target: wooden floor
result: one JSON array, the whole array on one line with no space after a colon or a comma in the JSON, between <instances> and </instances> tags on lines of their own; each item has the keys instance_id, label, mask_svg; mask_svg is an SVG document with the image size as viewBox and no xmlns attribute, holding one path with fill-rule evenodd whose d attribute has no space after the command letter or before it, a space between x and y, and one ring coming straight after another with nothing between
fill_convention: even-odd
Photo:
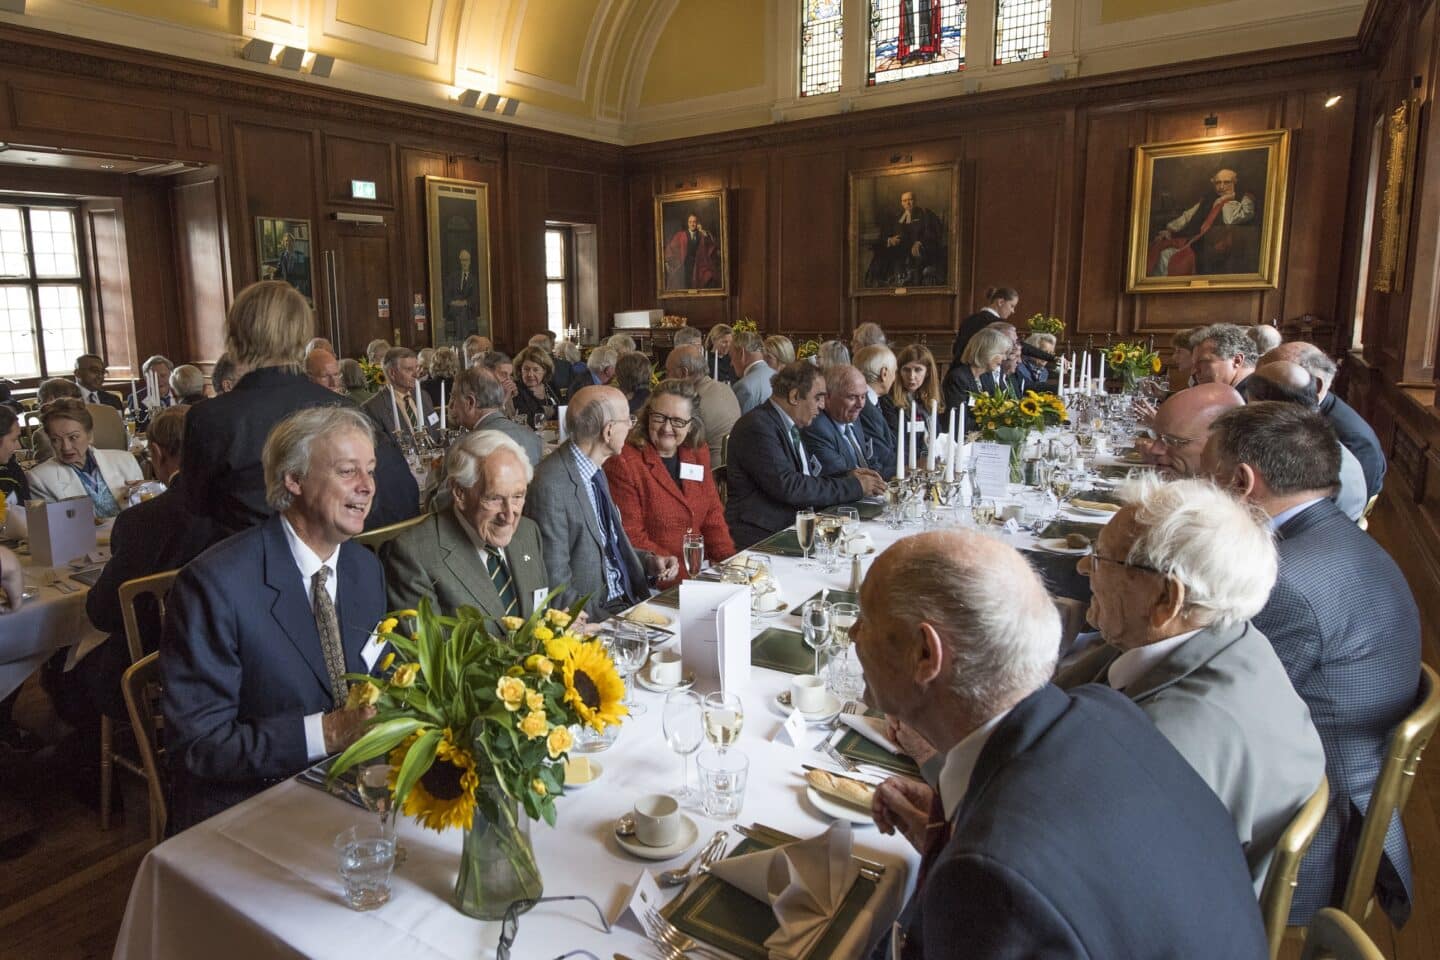
<instances>
[{"instance_id":1,"label":"wooden floor","mask_svg":"<svg viewBox=\"0 0 1440 960\"><path fill-rule=\"evenodd\" d=\"M147 848L143 794L128 784L125 793L130 816L118 819L110 832L100 832L94 804L84 805L68 789L58 786L57 757L16 764L0 753L0 778L4 797L23 804L42 824L38 840L17 858L0 860L0 955L11 960L84 960L110 957L134 873ZM1440 749L1436 747L1422 766L1405 817L1415 863L1416 909L1405 929L1395 932L1378 910L1366 927L1386 956L1400 960L1435 960L1440 957ZM1424 654L1426 661L1440 669L1440 584L1430 581L1402 552L1399 557L1420 606L1425 627ZM16 716L53 737L55 724L37 687L28 685ZM1384 498L1373 515L1370 531L1385 546L1406 542L1399 534L1397 513ZM1299 945L1289 945L1284 955L1298 958Z\"/></svg>"}]
</instances>

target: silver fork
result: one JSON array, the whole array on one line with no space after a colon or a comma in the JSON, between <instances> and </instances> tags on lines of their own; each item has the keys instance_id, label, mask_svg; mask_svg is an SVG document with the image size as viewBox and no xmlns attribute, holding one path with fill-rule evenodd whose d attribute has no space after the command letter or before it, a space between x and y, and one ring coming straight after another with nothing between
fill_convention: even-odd
<instances>
[{"instance_id":1,"label":"silver fork","mask_svg":"<svg viewBox=\"0 0 1440 960\"><path fill-rule=\"evenodd\" d=\"M854 761L840 753L829 741L822 741L819 747L821 752L847 772L854 773L859 772L859 766Z\"/></svg>"},{"instance_id":2,"label":"silver fork","mask_svg":"<svg viewBox=\"0 0 1440 960\"><path fill-rule=\"evenodd\" d=\"M728 960L720 952L687 936L652 908L647 911L646 929L653 941L657 939L683 957L692 954L717 960Z\"/></svg>"}]
</instances>

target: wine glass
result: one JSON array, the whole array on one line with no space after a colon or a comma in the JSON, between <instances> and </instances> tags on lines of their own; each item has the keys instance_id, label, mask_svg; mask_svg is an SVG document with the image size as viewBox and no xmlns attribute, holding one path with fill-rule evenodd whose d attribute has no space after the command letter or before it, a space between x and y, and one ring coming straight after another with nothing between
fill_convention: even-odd
<instances>
[{"instance_id":1,"label":"wine glass","mask_svg":"<svg viewBox=\"0 0 1440 960\"><path fill-rule=\"evenodd\" d=\"M703 702L703 719L706 736L719 752L723 753L739 738L744 722L744 712L743 703L737 695L718 691L705 695Z\"/></svg>"},{"instance_id":2,"label":"wine glass","mask_svg":"<svg viewBox=\"0 0 1440 960\"><path fill-rule=\"evenodd\" d=\"M819 651L827 643L830 629L832 604L822 599L813 599L806 602L802 607L800 615L804 642L815 651L815 668L813 672L818 675L819 669Z\"/></svg>"},{"instance_id":3,"label":"wine glass","mask_svg":"<svg viewBox=\"0 0 1440 960\"><path fill-rule=\"evenodd\" d=\"M662 726L666 741L671 749L682 757L683 777L681 787L673 793L682 802L693 802L698 799L698 792L690 788L689 757L698 750L705 740L705 728L702 697L690 690L676 690L669 693L666 697L663 709Z\"/></svg>"},{"instance_id":4,"label":"wine glass","mask_svg":"<svg viewBox=\"0 0 1440 960\"><path fill-rule=\"evenodd\" d=\"M974 502L972 509L975 522L979 526L988 526L995 521L997 514L997 508L994 500L989 498L983 498Z\"/></svg>"},{"instance_id":5,"label":"wine glass","mask_svg":"<svg viewBox=\"0 0 1440 960\"><path fill-rule=\"evenodd\" d=\"M849 554L848 544L851 539L859 534L859 512L857 508L848 506L833 507L832 513L837 519L840 527L838 541L841 553Z\"/></svg>"},{"instance_id":6,"label":"wine glass","mask_svg":"<svg viewBox=\"0 0 1440 960\"><path fill-rule=\"evenodd\" d=\"M626 698L624 702L631 716L638 716L646 713L646 708L634 700L632 677L645 663L649 654L649 635L641 625L622 620L617 626L610 640L612 658L626 685Z\"/></svg>"},{"instance_id":7,"label":"wine glass","mask_svg":"<svg viewBox=\"0 0 1440 960\"><path fill-rule=\"evenodd\" d=\"M408 852L402 844L396 840L396 829L394 817L393 798L389 783L393 767L384 759L358 767L356 779L358 792L366 809L379 815L382 831L394 844L394 865L398 867L404 862Z\"/></svg>"},{"instance_id":8,"label":"wine glass","mask_svg":"<svg viewBox=\"0 0 1440 960\"><path fill-rule=\"evenodd\" d=\"M830 628L829 637L830 643L842 647L848 646L851 642L850 631L859 615L860 610L857 604L845 602L833 603L830 614Z\"/></svg>"},{"instance_id":9,"label":"wine glass","mask_svg":"<svg viewBox=\"0 0 1440 960\"><path fill-rule=\"evenodd\" d=\"M817 519L816 530L816 536L819 547L817 551L817 561L821 570L827 572L833 572L835 565L835 558L836 548L842 528L842 523L839 518L830 513L820 515Z\"/></svg>"},{"instance_id":10,"label":"wine glass","mask_svg":"<svg viewBox=\"0 0 1440 960\"><path fill-rule=\"evenodd\" d=\"M813 569L816 565L809 560L809 552L814 544L817 524L817 518L815 512L811 509L797 511L795 524L797 540L803 554L802 567L808 569Z\"/></svg>"},{"instance_id":11,"label":"wine glass","mask_svg":"<svg viewBox=\"0 0 1440 960\"><path fill-rule=\"evenodd\" d=\"M682 553L688 577L692 578L696 577L704 566L705 556L705 541L703 535L687 531L682 542Z\"/></svg>"}]
</instances>

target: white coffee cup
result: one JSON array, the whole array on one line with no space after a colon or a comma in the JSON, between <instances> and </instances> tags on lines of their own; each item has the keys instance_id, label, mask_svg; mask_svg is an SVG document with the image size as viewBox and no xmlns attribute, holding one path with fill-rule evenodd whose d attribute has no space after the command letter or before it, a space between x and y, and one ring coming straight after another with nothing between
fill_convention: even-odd
<instances>
[{"instance_id":1,"label":"white coffee cup","mask_svg":"<svg viewBox=\"0 0 1440 960\"><path fill-rule=\"evenodd\" d=\"M680 653L673 651L657 651L650 657L649 678L652 683L658 686L673 686L681 683L682 673L682 659Z\"/></svg>"},{"instance_id":2,"label":"white coffee cup","mask_svg":"<svg viewBox=\"0 0 1440 960\"><path fill-rule=\"evenodd\" d=\"M679 805L674 797L664 794L653 794L642 797L635 803L633 811L636 838L643 845L656 847L668 846L676 841L680 830Z\"/></svg>"},{"instance_id":3,"label":"white coffee cup","mask_svg":"<svg viewBox=\"0 0 1440 960\"><path fill-rule=\"evenodd\" d=\"M1023 506L1019 504L1006 504L1001 509L1000 519L1003 521L1014 519L1018 522L1022 521L1024 513Z\"/></svg>"},{"instance_id":4,"label":"white coffee cup","mask_svg":"<svg viewBox=\"0 0 1440 960\"><path fill-rule=\"evenodd\" d=\"M826 701L826 685L823 678L813 675L800 675L793 678L790 687L793 707L805 713L812 713L821 709Z\"/></svg>"}]
</instances>

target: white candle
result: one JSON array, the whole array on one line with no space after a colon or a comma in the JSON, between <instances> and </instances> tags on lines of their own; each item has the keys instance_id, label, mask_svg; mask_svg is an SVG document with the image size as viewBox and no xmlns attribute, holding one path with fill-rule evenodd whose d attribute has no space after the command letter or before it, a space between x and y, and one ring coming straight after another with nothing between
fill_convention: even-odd
<instances>
[{"instance_id":1,"label":"white candle","mask_svg":"<svg viewBox=\"0 0 1440 960\"><path fill-rule=\"evenodd\" d=\"M897 441L895 475L895 479L900 480L905 479L905 452L906 436L904 430L904 410L897 410Z\"/></svg>"},{"instance_id":2,"label":"white candle","mask_svg":"<svg viewBox=\"0 0 1440 960\"><path fill-rule=\"evenodd\" d=\"M1073 393L1077 386L1078 363L1076 353L1072 351L1069 362L1070 370L1070 389Z\"/></svg>"},{"instance_id":3,"label":"white candle","mask_svg":"<svg viewBox=\"0 0 1440 960\"><path fill-rule=\"evenodd\" d=\"M448 409L446 395L446 384L442 378L440 385L440 391L441 395L440 402L440 428L443 433L447 428L447 415Z\"/></svg>"},{"instance_id":4,"label":"white candle","mask_svg":"<svg viewBox=\"0 0 1440 960\"><path fill-rule=\"evenodd\" d=\"M1091 393L1091 355L1087 349L1084 355L1082 363L1082 371L1083 391L1088 397Z\"/></svg>"},{"instance_id":5,"label":"white candle","mask_svg":"<svg viewBox=\"0 0 1440 960\"><path fill-rule=\"evenodd\" d=\"M421 382L417 376L414 386L415 398L414 396L415 414L417 419L420 423L422 430L425 425L424 407L422 401ZM414 426L411 425L413 433Z\"/></svg>"},{"instance_id":6,"label":"white candle","mask_svg":"<svg viewBox=\"0 0 1440 960\"><path fill-rule=\"evenodd\" d=\"M935 470L937 429L937 400L931 399L927 428L927 470L932 472Z\"/></svg>"},{"instance_id":7,"label":"white candle","mask_svg":"<svg viewBox=\"0 0 1440 960\"><path fill-rule=\"evenodd\" d=\"M719 372L718 367L720 356L719 358L718 350L712 354L713 378L718 380Z\"/></svg>"},{"instance_id":8,"label":"white candle","mask_svg":"<svg viewBox=\"0 0 1440 960\"><path fill-rule=\"evenodd\" d=\"M138 392L138 384L136 378L130 378L131 389L130 402L136 413L138 414L140 407L140 400Z\"/></svg>"},{"instance_id":9,"label":"white candle","mask_svg":"<svg viewBox=\"0 0 1440 960\"><path fill-rule=\"evenodd\" d=\"M402 421L398 412L398 405L395 392L393 385L387 385L390 396L392 407L392 417L394 425L394 430L397 435L400 433Z\"/></svg>"},{"instance_id":10,"label":"white candle","mask_svg":"<svg viewBox=\"0 0 1440 960\"><path fill-rule=\"evenodd\" d=\"M1105 368L1106 360L1105 351L1102 349L1099 356L1099 389L1101 393L1105 393Z\"/></svg>"},{"instance_id":11,"label":"white candle","mask_svg":"<svg viewBox=\"0 0 1440 960\"><path fill-rule=\"evenodd\" d=\"M946 482L954 482L955 464L958 457L958 442L956 438L956 410L952 407L950 411L950 415L948 435L950 439L950 449L947 455L944 478Z\"/></svg>"},{"instance_id":12,"label":"white candle","mask_svg":"<svg viewBox=\"0 0 1440 960\"><path fill-rule=\"evenodd\" d=\"M918 469L918 437L915 427L917 416L917 403L912 399L910 405L910 413L907 428L909 432L909 452L908 465L911 470Z\"/></svg>"}]
</instances>

